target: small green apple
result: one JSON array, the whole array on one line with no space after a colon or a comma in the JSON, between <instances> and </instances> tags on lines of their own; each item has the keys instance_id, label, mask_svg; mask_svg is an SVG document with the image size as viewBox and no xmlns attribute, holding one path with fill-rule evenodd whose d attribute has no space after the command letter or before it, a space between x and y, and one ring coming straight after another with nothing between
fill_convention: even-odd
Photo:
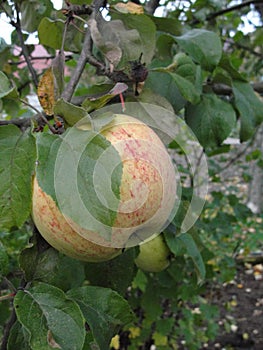
<instances>
[{"instance_id":1,"label":"small green apple","mask_svg":"<svg viewBox=\"0 0 263 350\"><path fill-rule=\"evenodd\" d=\"M165 269L169 266L170 260L169 262L169 257L170 251L164 240L163 234L160 234L151 240L141 244L140 247L140 251L138 255L135 260L136 265L140 268L145 271L152 272L159 272Z\"/></svg>"}]
</instances>

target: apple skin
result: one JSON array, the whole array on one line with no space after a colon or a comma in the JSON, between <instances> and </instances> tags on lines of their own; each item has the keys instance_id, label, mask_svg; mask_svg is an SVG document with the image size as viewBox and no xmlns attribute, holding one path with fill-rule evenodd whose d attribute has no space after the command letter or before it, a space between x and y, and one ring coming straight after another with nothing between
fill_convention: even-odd
<instances>
[{"instance_id":1,"label":"apple skin","mask_svg":"<svg viewBox=\"0 0 263 350\"><path fill-rule=\"evenodd\" d=\"M147 272L160 272L167 268L170 263L169 259L170 251L164 240L163 236L164 235L160 234L149 241L142 243L139 247L140 250L138 255L135 259L136 265L141 269Z\"/></svg>"},{"instance_id":2,"label":"apple skin","mask_svg":"<svg viewBox=\"0 0 263 350\"><path fill-rule=\"evenodd\" d=\"M165 224L174 207L176 195L176 182L174 169L166 149L162 142L154 131L144 123L132 117L117 114L111 123L99 132L113 145L118 152L123 166L120 190L120 201L115 221L111 233L111 241L107 241L98 233L83 228L61 213L53 199L41 189L35 176L33 184L33 194L32 217L38 230L50 245L65 254L76 259L93 262L98 262L110 260L120 254L123 248L137 245L143 240L150 237L157 230ZM90 129L89 125L79 127L83 131Z\"/></svg>"}]
</instances>

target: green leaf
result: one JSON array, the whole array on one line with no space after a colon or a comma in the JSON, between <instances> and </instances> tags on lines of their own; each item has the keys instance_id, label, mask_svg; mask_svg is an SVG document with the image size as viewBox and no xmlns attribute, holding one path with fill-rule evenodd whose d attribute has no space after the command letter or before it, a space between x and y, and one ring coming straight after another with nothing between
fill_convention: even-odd
<instances>
[{"instance_id":1,"label":"green leaf","mask_svg":"<svg viewBox=\"0 0 263 350\"><path fill-rule=\"evenodd\" d=\"M37 179L42 190L53 198L59 206L61 212L83 228L98 233L105 238L110 239L111 229L116 216L119 203L119 193L122 174L122 163L118 152L105 137L90 130L82 130L75 127L69 129L61 136L51 135L43 133L37 136L38 164L36 168Z\"/></svg>"},{"instance_id":2,"label":"green leaf","mask_svg":"<svg viewBox=\"0 0 263 350\"><path fill-rule=\"evenodd\" d=\"M224 69L227 73L228 74L228 78L232 78L233 80L237 80L247 82L247 81L243 75L235 68L227 55L228 54L223 54L219 64L220 67Z\"/></svg>"},{"instance_id":3,"label":"green leaf","mask_svg":"<svg viewBox=\"0 0 263 350\"><path fill-rule=\"evenodd\" d=\"M58 135L53 135L46 133L39 133L36 135L37 157L36 176L38 183L40 187L44 192L52 197L55 202L56 200L56 195L54 185L54 171L55 163L57 158L57 154L62 142L62 137Z\"/></svg>"},{"instance_id":4,"label":"green leaf","mask_svg":"<svg viewBox=\"0 0 263 350\"><path fill-rule=\"evenodd\" d=\"M195 104L199 102L200 100L200 93L196 88L190 81L176 73L169 73L177 86L178 89L183 97L188 101L193 104Z\"/></svg>"},{"instance_id":5,"label":"green leaf","mask_svg":"<svg viewBox=\"0 0 263 350\"><path fill-rule=\"evenodd\" d=\"M8 343L7 350L18 350L16 349L23 350L30 350L32 349L29 342L30 338L30 335L24 326L17 321L16 321L12 327L10 333L8 340Z\"/></svg>"},{"instance_id":6,"label":"green leaf","mask_svg":"<svg viewBox=\"0 0 263 350\"><path fill-rule=\"evenodd\" d=\"M90 327L94 337L100 348L101 349L109 349L109 345L112 337L119 332L124 325L128 324L134 320L134 316L127 301L121 297L118 293L108 288L97 287L93 286L85 286L68 291L67 295L78 303L87 322Z\"/></svg>"},{"instance_id":7,"label":"green leaf","mask_svg":"<svg viewBox=\"0 0 263 350\"><path fill-rule=\"evenodd\" d=\"M72 126L84 118L88 123L88 120L89 116L87 112L84 108L76 106L68 102L61 98L55 103L53 110L55 114L61 116L69 126Z\"/></svg>"},{"instance_id":8,"label":"green leaf","mask_svg":"<svg viewBox=\"0 0 263 350\"><path fill-rule=\"evenodd\" d=\"M193 59L195 61L201 65L205 69L209 70L213 70L214 68L220 61L222 53L222 46L221 41L219 37L216 33L202 29L194 29L187 32L181 36L176 36L175 38L180 48L190 55Z\"/></svg>"},{"instance_id":9,"label":"green leaf","mask_svg":"<svg viewBox=\"0 0 263 350\"><path fill-rule=\"evenodd\" d=\"M241 141L245 141L249 139L253 135L255 131L255 127L260 124L263 120L263 102L258 98L250 84L245 82L238 81L234 81L233 83L234 103L240 115L241 125L240 133L240 137Z\"/></svg>"},{"instance_id":10,"label":"green leaf","mask_svg":"<svg viewBox=\"0 0 263 350\"><path fill-rule=\"evenodd\" d=\"M15 91L16 89L11 83L5 74L1 71L0 72L0 98L7 97L7 96L12 97L12 95Z\"/></svg>"},{"instance_id":11,"label":"green leaf","mask_svg":"<svg viewBox=\"0 0 263 350\"><path fill-rule=\"evenodd\" d=\"M222 100L213 94L207 94L202 96L200 103L196 105L188 105L186 109L186 119L187 123L191 128L197 137L199 141L203 147L211 147L220 145L228 136L232 130L235 125L236 119L234 110L230 104Z\"/></svg>"},{"instance_id":12,"label":"green leaf","mask_svg":"<svg viewBox=\"0 0 263 350\"><path fill-rule=\"evenodd\" d=\"M31 208L31 183L36 159L35 140L33 136L28 132L22 133L16 126L10 125L8 126L0 126L0 171L1 175L0 192L0 229L5 229L9 230L13 227L21 227L30 214Z\"/></svg>"},{"instance_id":13,"label":"green leaf","mask_svg":"<svg viewBox=\"0 0 263 350\"><path fill-rule=\"evenodd\" d=\"M103 287L107 287L112 289L123 295L126 293L127 289L132 283L134 277L136 273L137 269L134 263L135 253L135 249L129 249L119 256L109 261L100 263L85 263L85 269L86 277L92 285L95 285Z\"/></svg>"},{"instance_id":14,"label":"green leaf","mask_svg":"<svg viewBox=\"0 0 263 350\"><path fill-rule=\"evenodd\" d=\"M48 283L65 291L82 285L85 278L84 265L79 261L68 257L60 253L56 250L50 247L51 248L46 249L41 252L39 248L42 239L39 235L34 238L34 245L23 250L19 258L20 267L24 271L27 281L38 281Z\"/></svg>"},{"instance_id":15,"label":"green leaf","mask_svg":"<svg viewBox=\"0 0 263 350\"><path fill-rule=\"evenodd\" d=\"M55 341L63 350L82 350L85 338L84 319L79 307L74 301L69 299L61 290L53 286L42 283L39 284L27 290L17 292L14 301L14 305L19 322L20 322L30 335L30 345L33 350L45 350L50 349L49 339L50 333Z\"/></svg>"},{"instance_id":16,"label":"green leaf","mask_svg":"<svg viewBox=\"0 0 263 350\"><path fill-rule=\"evenodd\" d=\"M158 31L171 34L174 35L180 35L182 31L182 23L176 18L175 17L171 18L159 17L153 16L149 16L149 18L153 21L156 26L157 31Z\"/></svg>"},{"instance_id":17,"label":"green leaf","mask_svg":"<svg viewBox=\"0 0 263 350\"><path fill-rule=\"evenodd\" d=\"M52 9L53 11L53 5L51 1L49 0L37 1L39 0L31 0L29 1L22 1L21 8L20 7L21 13L21 26L23 30L32 33L36 31L39 23L42 18L45 17L49 17L51 14Z\"/></svg>"},{"instance_id":18,"label":"green leaf","mask_svg":"<svg viewBox=\"0 0 263 350\"><path fill-rule=\"evenodd\" d=\"M4 276L8 273L9 267L9 258L5 248L1 241L0 242L0 277L3 276Z\"/></svg>"},{"instance_id":19,"label":"green leaf","mask_svg":"<svg viewBox=\"0 0 263 350\"><path fill-rule=\"evenodd\" d=\"M44 17L40 22L38 28L38 35L40 44L59 50L61 49L63 34L65 23L64 21L59 19L55 20L51 20L50 18ZM65 50L76 52L80 51L82 46L82 42L83 34L76 30L74 26L69 26L67 30L65 42Z\"/></svg>"},{"instance_id":20,"label":"green leaf","mask_svg":"<svg viewBox=\"0 0 263 350\"><path fill-rule=\"evenodd\" d=\"M128 89L127 85L123 83L117 83L117 84L109 89L101 93L96 96L91 97L87 97L82 104L82 108L83 106L87 112L90 112L101 108L109 102L112 98L121 93L122 93ZM105 87L110 86L107 84L103 84L102 89ZM92 90L94 91L94 85Z\"/></svg>"},{"instance_id":21,"label":"green leaf","mask_svg":"<svg viewBox=\"0 0 263 350\"><path fill-rule=\"evenodd\" d=\"M146 64L150 63L153 57L155 51L156 31L156 27L154 23L151 18L146 15L141 14L141 15L124 14L120 17L125 25L125 26L131 30L135 30L138 31L140 38L140 47L136 47L136 51L139 50L139 55L136 56L135 59L139 59L140 53L143 53L142 59Z\"/></svg>"},{"instance_id":22,"label":"green leaf","mask_svg":"<svg viewBox=\"0 0 263 350\"><path fill-rule=\"evenodd\" d=\"M206 273L205 265L200 252L196 243L191 234L187 233L183 233L178 236L178 238L185 246L187 250L188 255L191 257L194 263L197 270L197 272L199 276L199 282L203 281L205 277Z\"/></svg>"},{"instance_id":23,"label":"green leaf","mask_svg":"<svg viewBox=\"0 0 263 350\"><path fill-rule=\"evenodd\" d=\"M185 106L186 102L186 101L182 96L175 82L175 81L170 74L159 72L153 71L149 73L148 77L145 83L145 88L148 88L152 90L155 94L160 95L168 100L174 108L175 112L179 111Z\"/></svg>"}]
</instances>

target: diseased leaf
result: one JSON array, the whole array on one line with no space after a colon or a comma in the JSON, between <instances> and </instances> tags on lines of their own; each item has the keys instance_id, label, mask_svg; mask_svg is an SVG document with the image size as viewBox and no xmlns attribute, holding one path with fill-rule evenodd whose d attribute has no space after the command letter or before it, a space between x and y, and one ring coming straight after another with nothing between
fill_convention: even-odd
<instances>
[{"instance_id":1,"label":"diseased leaf","mask_svg":"<svg viewBox=\"0 0 263 350\"><path fill-rule=\"evenodd\" d=\"M200 64L204 69L211 70L219 63L222 55L222 46L221 41L219 37L216 33L202 29L194 29L187 32L181 36L176 36L175 38L178 44L181 48L183 50L191 56L193 60Z\"/></svg>"},{"instance_id":2,"label":"diseased leaf","mask_svg":"<svg viewBox=\"0 0 263 350\"><path fill-rule=\"evenodd\" d=\"M105 288L93 286L85 286L68 291L67 295L78 303L81 310L86 320L92 331L94 338L101 349L109 349L109 345L112 337L125 325L133 321L134 317L129 305L127 301L121 297L118 293L108 288Z\"/></svg>"},{"instance_id":3,"label":"diseased leaf","mask_svg":"<svg viewBox=\"0 0 263 350\"><path fill-rule=\"evenodd\" d=\"M54 114L53 109L55 102L54 80L53 71L52 73L52 68L48 68L43 75L40 80L38 86L37 93L39 101L44 111L47 115L51 116Z\"/></svg>"},{"instance_id":4,"label":"diseased leaf","mask_svg":"<svg viewBox=\"0 0 263 350\"><path fill-rule=\"evenodd\" d=\"M130 1L126 2L128 3L122 3L120 2L113 6L116 10L122 13L139 14L143 14L144 12L143 6L141 5L139 5Z\"/></svg>"},{"instance_id":5,"label":"diseased leaf","mask_svg":"<svg viewBox=\"0 0 263 350\"><path fill-rule=\"evenodd\" d=\"M0 171L1 175L0 192L0 229L4 230L4 229L8 230L14 227L21 227L30 214L31 208L31 182L35 164L36 157L35 138L27 131L23 133L14 125L0 126Z\"/></svg>"},{"instance_id":6,"label":"diseased leaf","mask_svg":"<svg viewBox=\"0 0 263 350\"><path fill-rule=\"evenodd\" d=\"M18 291L14 300L14 305L18 319L29 334L29 339L30 345L33 350L44 350L51 349L49 342L50 331L54 340L63 350L82 350L85 338L84 318L77 304L66 296L63 291L53 286L44 283L40 283L28 290Z\"/></svg>"},{"instance_id":7,"label":"diseased leaf","mask_svg":"<svg viewBox=\"0 0 263 350\"><path fill-rule=\"evenodd\" d=\"M230 104L222 100L215 95L211 94L206 94L202 96L202 97L200 102L196 105L187 105L186 112L186 119L187 123L191 128L197 137L199 141L203 147L211 147L220 145L227 137L230 133L235 125L236 119L235 111Z\"/></svg>"}]
</instances>

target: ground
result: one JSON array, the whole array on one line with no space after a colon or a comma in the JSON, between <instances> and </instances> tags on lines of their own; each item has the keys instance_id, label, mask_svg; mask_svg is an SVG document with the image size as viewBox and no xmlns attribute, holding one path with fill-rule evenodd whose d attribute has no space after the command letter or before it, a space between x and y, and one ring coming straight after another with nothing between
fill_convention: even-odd
<instances>
[{"instance_id":1,"label":"ground","mask_svg":"<svg viewBox=\"0 0 263 350\"><path fill-rule=\"evenodd\" d=\"M220 317L219 321L220 327L220 332L216 340L202 349L250 350L263 350L263 333L262 329L263 319L263 264L253 264L247 263L238 265L238 272L234 281L225 285L221 286L219 290L214 293L213 302L220 307Z\"/></svg>"}]
</instances>

